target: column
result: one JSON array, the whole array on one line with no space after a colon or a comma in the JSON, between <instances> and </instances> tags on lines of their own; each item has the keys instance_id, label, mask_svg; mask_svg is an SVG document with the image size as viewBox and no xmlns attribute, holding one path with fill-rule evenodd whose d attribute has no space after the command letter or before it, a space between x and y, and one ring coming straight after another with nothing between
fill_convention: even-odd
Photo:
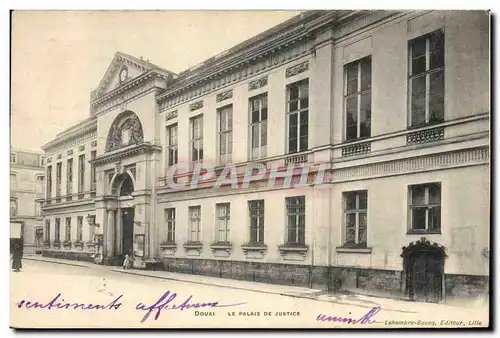
<instances>
[{"instance_id":1,"label":"column","mask_svg":"<svg viewBox=\"0 0 500 338\"><path fill-rule=\"evenodd\" d=\"M107 218L106 241L107 248L106 249L106 257L110 257L114 256L115 250L114 251L115 245L114 241L115 229L115 210L107 210Z\"/></svg>"},{"instance_id":2,"label":"column","mask_svg":"<svg viewBox=\"0 0 500 338\"><path fill-rule=\"evenodd\" d=\"M122 244L123 236L123 220L122 213L120 209L117 210L116 219L116 230L115 235L116 233L115 239L116 237L115 249L116 255L122 254L123 252Z\"/></svg>"}]
</instances>

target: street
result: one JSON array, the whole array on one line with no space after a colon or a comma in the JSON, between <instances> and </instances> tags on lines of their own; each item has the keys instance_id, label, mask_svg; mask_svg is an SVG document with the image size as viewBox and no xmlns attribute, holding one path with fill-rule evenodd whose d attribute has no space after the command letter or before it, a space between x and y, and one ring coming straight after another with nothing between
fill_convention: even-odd
<instances>
[{"instance_id":1,"label":"street","mask_svg":"<svg viewBox=\"0 0 500 338\"><path fill-rule=\"evenodd\" d=\"M403 327L488 326L488 310L486 302L480 307L462 307L440 304L417 303L380 298L355 296L345 297L336 296L327 301L300 298L268 293L140 276L117 272L103 266L81 267L27 260L23 260L23 271L18 273L11 272L11 326L25 328L238 328L325 328L348 327L377 327L394 328ZM262 290L266 289L267 285L262 285ZM242 282L234 281L235 285Z\"/></svg>"}]
</instances>

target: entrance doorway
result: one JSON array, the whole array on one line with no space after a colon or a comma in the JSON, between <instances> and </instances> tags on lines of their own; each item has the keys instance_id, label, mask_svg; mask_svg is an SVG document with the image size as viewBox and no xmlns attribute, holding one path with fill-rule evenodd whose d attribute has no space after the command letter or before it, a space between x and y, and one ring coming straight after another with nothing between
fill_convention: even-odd
<instances>
[{"instance_id":1,"label":"entrance doorway","mask_svg":"<svg viewBox=\"0 0 500 338\"><path fill-rule=\"evenodd\" d=\"M125 208L121 209L122 215L122 255L129 254L127 255L131 256L133 252L133 244L134 212L134 208Z\"/></svg>"},{"instance_id":2,"label":"entrance doorway","mask_svg":"<svg viewBox=\"0 0 500 338\"><path fill-rule=\"evenodd\" d=\"M404 267L404 271L406 275L406 293L411 300L423 302L439 302L443 297L444 258L445 258L444 248L436 244L431 244L424 237L421 240L410 244L410 246L403 248Z\"/></svg>"}]
</instances>

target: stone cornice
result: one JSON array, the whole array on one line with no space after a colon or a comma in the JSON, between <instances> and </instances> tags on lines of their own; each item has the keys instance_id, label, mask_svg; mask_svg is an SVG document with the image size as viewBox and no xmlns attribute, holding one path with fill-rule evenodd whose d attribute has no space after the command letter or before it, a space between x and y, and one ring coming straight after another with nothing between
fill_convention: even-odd
<instances>
[{"instance_id":1,"label":"stone cornice","mask_svg":"<svg viewBox=\"0 0 500 338\"><path fill-rule=\"evenodd\" d=\"M334 37L336 44L350 38L354 35L362 34L369 30L373 28L375 24L386 22L396 19L399 17L404 17L413 11L406 10L402 11L390 10L392 11L382 10L373 10L371 11L360 11L357 16L355 20L351 20L342 25L334 31Z\"/></svg>"},{"instance_id":2,"label":"stone cornice","mask_svg":"<svg viewBox=\"0 0 500 338\"><path fill-rule=\"evenodd\" d=\"M121 106L122 111L126 110L126 105L131 102L138 98L146 95L152 92L161 90L157 87L156 87L152 81L150 82L144 82L143 85L138 86L120 95L115 96L106 101L101 104L97 105L94 109L92 113L94 117L98 117L103 114L104 114L110 110L114 109L118 106Z\"/></svg>"},{"instance_id":3,"label":"stone cornice","mask_svg":"<svg viewBox=\"0 0 500 338\"><path fill-rule=\"evenodd\" d=\"M455 168L463 166L486 164L489 162L489 149L485 147L464 149L409 158L394 160L338 169L333 171L332 176L332 182L335 183L348 181L381 177L436 170L443 170L449 168Z\"/></svg>"},{"instance_id":4,"label":"stone cornice","mask_svg":"<svg viewBox=\"0 0 500 338\"><path fill-rule=\"evenodd\" d=\"M167 81L169 77L162 74L155 70L150 70L136 77L105 94L91 101L91 108L99 105L105 102L118 95L122 95L129 92L138 87L144 86L145 83L152 80L156 78Z\"/></svg>"},{"instance_id":5,"label":"stone cornice","mask_svg":"<svg viewBox=\"0 0 500 338\"><path fill-rule=\"evenodd\" d=\"M347 144L351 145L355 144L362 143L369 141L371 142L384 140L395 137L401 136L405 136L416 131L423 131L434 128L439 127L447 127L484 120L489 120L490 116L490 112L486 112L473 115L444 121L438 124L426 125L415 128L408 128L379 135L368 138L350 142L343 142L334 144L333 147L334 149L343 147L347 145Z\"/></svg>"},{"instance_id":6,"label":"stone cornice","mask_svg":"<svg viewBox=\"0 0 500 338\"><path fill-rule=\"evenodd\" d=\"M97 137L97 120L91 120L88 126L83 126L79 129L75 130L68 134L64 134L58 137L46 144L41 147L46 153L56 152L60 148L65 148L85 141L89 139Z\"/></svg>"},{"instance_id":7,"label":"stone cornice","mask_svg":"<svg viewBox=\"0 0 500 338\"><path fill-rule=\"evenodd\" d=\"M94 166L95 166L107 163L114 162L125 157L141 154L156 152L161 152L161 146L152 144L145 142L139 145L135 145L128 147L121 148L111 152L102 155L93 160L88 161Z\"/></svg>"},{"instance_id":8,"label":"stone cornice","mask_svg":"<svg viewBox=\"0 0 500 338\"><path fill-rule=\"evenodd\" d=\"M226 75L242 68L246 68L251 64L260 62L261 60L269 58L278 51L289 47L296 44L302 40L310 40L318 29L345 20L352 20L363 13L357 11L321 11L307 18L303 21L299 21L286 28L282 32L277 32L273 35L263 37L252 45L246 46L242 46L240 50L232 52L229 50L226 55L217 58L207 60L204 65L186 72L186 75L181 74L173 86L157 97L158 102L161 102L172 96L177 95L185 91L215 78L227 76Z\"/></svg>"},{"instance_id":9,"label":"stone cornice","mask_svg":"<svg viewBox=\"0 0 500 338\"><path fill-rule=\"evenodd\" d=\"M42 174L43 172L45 167L44 166L36 165L19 164L15 163L11 163L10 166L11 170L14 169L27 169L35 171L39 170Z\"/></svg>"},{"instance_id":10,"label":"stone cornice","mask_svg":"<svg viewBox=\"0 0 500 338\"><path fill-rule=\"evenodd\" d=\"M471 148L420 156L374 163L337 169L328 169L325 174L325 184L335 187L336 183L359 180L379 178L398 175L405 175L411 173L444 170L469 166L486 165L489 163L489 151L488 147ZM157 187L156 192L158 204L167 203L173 200L178 201L234 195L237 194L247 194L249 191L254 192L262 192L278 190L287 190L291 188L273 186L269 187L266 179L260 181L252 182L249 188L234 189L230 186L224 186L217 189L211 187L173 191ZM301 189L314 188L315 184L309 184Z\"/></svg>"},{"instance_id":11,"label":"stone cornice","mask_svg":"<svg viewBox=\"0 0 500 338\"><path fill-rule=\"evenodd\" d=\"M95 212L95 201L92 199L88 199L82 200L73 201L74 203L69 202L53 204L48 205L42 207L42 212L44 213L43 217L46 219L47 217L67 214L68 212L72 213L73 212Z\"/></svg>"}]
</instances>

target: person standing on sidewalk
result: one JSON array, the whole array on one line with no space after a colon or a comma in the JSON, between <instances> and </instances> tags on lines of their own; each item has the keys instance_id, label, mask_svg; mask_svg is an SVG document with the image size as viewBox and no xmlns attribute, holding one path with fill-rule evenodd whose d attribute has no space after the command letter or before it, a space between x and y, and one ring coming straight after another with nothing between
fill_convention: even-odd
<instances>
[{"instance_id":1,"label":"person standing on sidewalk","mask_svg":"<svg viewBox=\"0 0 500 338\"><path fill-rule=\"evenodd\" d=\"M14 243L12 268L14 272L18 272L21 270L22 266L23 247L23 243L22 238L18 240L17 240L15 244Z\"/></svg>"},{"instance_id":2,"label":"person standing on sidewalk","mask_svg":"<svg viewBox=\"0 0 500 338\"><path fill-rule=\"evenodd\" d=\"M130 259L128 254L126 254L124 260L123 265L123 269L130 269Z\"/></svg>"}]
</instances>

